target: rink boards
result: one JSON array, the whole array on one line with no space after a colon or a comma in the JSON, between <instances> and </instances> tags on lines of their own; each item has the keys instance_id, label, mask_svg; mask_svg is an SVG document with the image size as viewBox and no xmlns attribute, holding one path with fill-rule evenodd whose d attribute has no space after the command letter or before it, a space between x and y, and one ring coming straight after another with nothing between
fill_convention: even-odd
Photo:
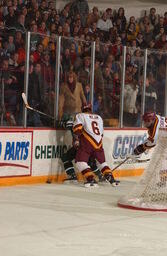
<instances>
[{"instance_id":1,"label":"rink boards","mask_svg":"<svg viewBox=\"0 0 167 256\"><path fill-rule=\"evenodd\" d=\"M71 145L71 136L70 131L50 129L15 129L9 128L11 129L0 129L1 136L0 143L0 185L6 185L34 183L42 183L47 181L49 177L52 181L61 182L65 176L60 158L64 152L66 152ZM105 129L103 141L107 162L112 169L125 159L127 155L132 153L135 147L143 142L147 135L146 129ZM148 162L139 163L134 160L128 160L127 162L114 171L115 176L132 176L141 175ZM143 154L141 159L147 159L151 157L152 151L148 154Z\"/></svg>"}]
</instances>

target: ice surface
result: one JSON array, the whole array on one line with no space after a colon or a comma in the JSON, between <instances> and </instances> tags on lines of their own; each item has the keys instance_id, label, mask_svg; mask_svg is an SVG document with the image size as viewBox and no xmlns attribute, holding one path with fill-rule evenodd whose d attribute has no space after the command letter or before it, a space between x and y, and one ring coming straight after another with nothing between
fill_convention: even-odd
<instances>
[{"instance_id":1,"label":"ice surface","mask_svg":"<svg viewBox=\"0 0 167 256\"><path fill-rule=\"evenodd\" d=\"M102 185L98 188L91 189L87 189L79 185L61 185L53 184L26 186L21 186L0 188L0 255L5 256L146 256L167 256L167 213L153 212L146 212L117 208L117 199L128 191L134 183L134 180L122 180L120 187L113 187L108 184Z\"/></svg>"}]
</instances>

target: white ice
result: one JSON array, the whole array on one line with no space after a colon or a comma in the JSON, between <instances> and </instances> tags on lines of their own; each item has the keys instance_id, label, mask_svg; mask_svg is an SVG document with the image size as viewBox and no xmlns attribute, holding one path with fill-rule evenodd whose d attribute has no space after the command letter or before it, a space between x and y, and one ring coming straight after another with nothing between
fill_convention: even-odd
<instances>
[{"instance_id":1,"label":"white ice","mask_svg":"<svg viewBox=\"0 0 167 256\"><path fill-rule=\"evenodd\" d=\"M130 210L117 207L117 201L119 197L126 193L135 183L134 179L124 179L119 187L114 188L107 184L102 185L98 188L91 189L87 189L79 185L66 185L50 184L27 186L5 187L0 187L0 256L167 256L167 213L159 212L150 212Z\"/></svg>"}]
</instances>

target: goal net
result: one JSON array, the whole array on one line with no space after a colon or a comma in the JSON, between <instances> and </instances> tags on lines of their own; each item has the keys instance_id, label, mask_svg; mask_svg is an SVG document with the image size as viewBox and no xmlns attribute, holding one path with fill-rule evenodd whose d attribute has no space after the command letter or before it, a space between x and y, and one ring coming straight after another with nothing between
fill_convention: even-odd
<instances>
[{"instance_id":1,"label":"goal net","mask_svg":"<svg viewBox=\"0 0 167 256\"><path fill-rule=\"evenodd\" d=\"M167 211L167 129L160 129L157 144L154 149L150 162L144 171L144 172L139 181L126 196L123 197L118 200L118 206L131 209L143 210L154 211Z\"/></svg>"}]
</instances>

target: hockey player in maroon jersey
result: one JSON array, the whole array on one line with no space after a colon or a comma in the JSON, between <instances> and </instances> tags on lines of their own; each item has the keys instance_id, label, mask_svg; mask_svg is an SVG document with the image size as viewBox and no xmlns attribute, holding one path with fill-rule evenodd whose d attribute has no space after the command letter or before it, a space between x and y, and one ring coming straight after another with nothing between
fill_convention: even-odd
<instances>
[{"instance_id":1,"label":"hockey player in maroon jersey","mask_svg":"<svg viewBox=\"0 0 167 256\"><path fill-rule=\"evenodd\" d=\"M77 176L74 168L73 161L75 158L79 144L78 140L75 140L75 136L73 134L73 119L75 118L72 118L68 120L63 122L63 128L67 129L65 130L70 130L72 135L73 140L73 144L71 148L61 156L61 159L64 166L64 169L66 173L67 177L64 181L77 181ZM94 159L90 157L88 163L92 170L98 178L98 181L101 182L105 181L105 180L100 171L97 167L95 159Z\"/></svg>"},{"instance_id":2,"label":"hockey player in maroon jersey","mask_svg":"<svg viewBox=\"0 0 167 256\"><path fill-rule=\"evenodd\" d=\"M99 164L98 168L99 168L106 180L108 180L113 186L117 186L119 183L119 181L115 180L111 170L105 161L105 156L103 147L102 143L103 131L103 122L102 118L98 115L92 113L92 108L90 104L85 105L82 110L83 112L76 115L73 127L73 132L76 137L76 140L78 140L79 145L76 156L75 161L76 159L76 166L82 174L85 179L85 186L87 187L94 186L98 186L96 181L95 176L92 170L88 164L88 160L90 156L96 159ZM78 135L78 139L77 138Z\"/></svg>"},{"instance_id":3,"label":"hockey player in maroon jersey","mask_svg":"<svg viewBox=\"0 0 167 256\"><path fill-rule=\"evenodd\" d=\"M156 144L158 137L159 128L166 128L167 126L167 118L156 114L155 112L151 112L151 111L145 113L142 118L144 123L144 125L148 130L148 137L144 142L144 143L139 145L134 149L134 153L135 155L139 155L146 151L148 148L148 150L154 147Z\"/></svg>"}]
</instances>

